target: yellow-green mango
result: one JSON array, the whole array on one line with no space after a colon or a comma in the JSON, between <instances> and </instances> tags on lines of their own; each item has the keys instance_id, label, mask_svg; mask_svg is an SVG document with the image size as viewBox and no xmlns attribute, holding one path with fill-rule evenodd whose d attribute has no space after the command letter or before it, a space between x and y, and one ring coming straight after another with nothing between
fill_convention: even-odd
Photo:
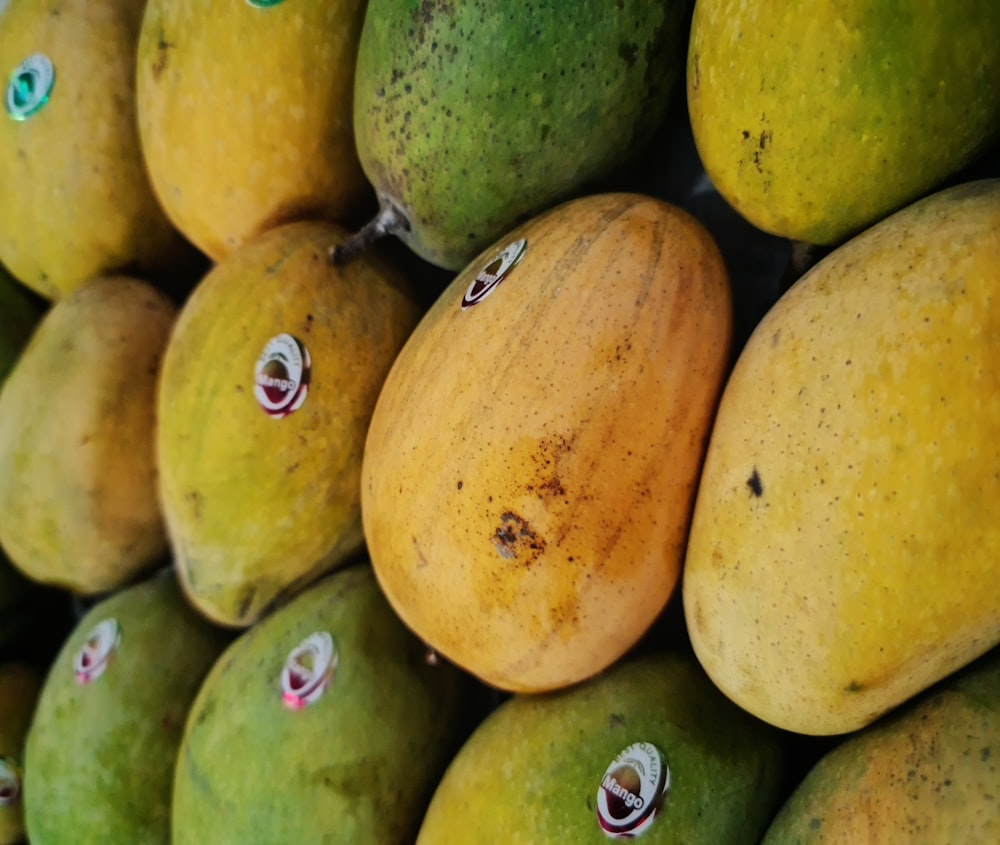
<instances>
[{"instance_id":1,"label":"yellow-green mango","mask_svg":"<svg viewBox=\"0 0 1000 845\"><path fill-rule=\"evenodd\" d=\"M14 845L24 841L25 828L24 823L23 790L24 745L42 685L43 677L40 671L30 664L18 661L0 664L0 845Z\"/></svg>"},{"instance_id":2,"label":"yellow-green mango","mask_svg":"<svg viewBox=\"0 0 1000 845\"><path fill-rule=\"evenodd\" d=\"M896 845L983 845L1000 841L1000 801L997 794L1000 771L1000 650L941 682L894 713L847 737L820 758L776 814L762 841L762 845Z\"/></svg>"},{"instance_id":3,"label":"yellow-green mango","mask_svg":"<svg viewBox=\"0 0 1000 845\"><path fill-rule=\"evenodd\" d=\"M851 0L833 3L697 0L691 25L687 65L688 112L699 155L712 184L741 215L766 232L813 244L834 245L936 188L975 159L1000 135L1000 4L993 0L926 0L920 3L885 3Z\"/></svg>"},{"instance_id":4,"label":"yellow-green mango","mask_svg":"<svg viewBox=\"0 0 1000 845\"><path fill-rule=\"evenodd\" d=\"M405 628L385 600L367 562L360 561L314 583L239 636L214 664L189 712L176 766L171 824L173 845L275 845L279 843L324 843L328 845L392 845L412 842L435 785L470 727L471 680L448 663L427 661L427 648Z\"/></svg>"},{"instance_id":5,"label":"yellow-green mango","mask_svg":"<svg viewBox=\"0 0 1000 845\"><path fill-rule=\"evenodd\" d=\"M1000 526L996 512L1000 479L1000 180L979 180L938 192L892 215L828 254L790 288L763 318L742 350L723 393L701 475L684 566L683 603L691 641L708 674L735 702L764 720L803 734L841 734L864 726L1000 643Z\"/></svg>"},{"instance_id":6,"label":"yellow-green mango","mask_svg":"<svg viewBox=\"0 0 1000 845\"><path fill-rule=\"evenodd\" d=\"M504 701L478 725L451 763L437 787L416 840L417 845L598 845L616 839L641 841L645 845L744 845L757 842L784 795L786 743L783 734L740 710L714 687L688 652L655 652L620 662L597 677L572 688L542 695L516 695Z\"/></svg>"},{"instance_id":7,"label":"yellow-green mango","mask_svg":"<svg viewBox=\"0 0 1000 845\"><path fill-rule=\"evenodd\" d=\"M94 278L55 302L43 317L0 390L0 532L0 543L13 564L35 581L85 595L114 590L163 559L168 547L157 494L154 443L155 394L161 361L177 308L161 290L144 280L122 275Z\"/></svg>"},{"instance_id":8,"label":"yellow-green mango","mask_svg":"<svg viewBox=\"0 0 1000 845\"><path fill-rule=\"evenodd\" d=\"M206 274L184 303L166 349L157 397L156 449L160 496L171 548L188 598L218 624L248 627L277 602L360 551L363 545L359 483L364 442L372 410L388 369L421 314L405 274L373 253L340 268L328 261L326 248L348 236L346 230L328 221L298 221L271 229L229 254Z\"/></svg>"},{"instance_id":9,"label":"yellow-green mango","mask_svg":"<svg viewBox=\"0 0 1000 845\"><path fill-rule=\"evenodd\" d=\"M186 270L198 259L195 251L173 228L153 192L142 155L136 116L136 49L145 0L104 0L99 5L83 0L17 0L1 4L0 28L0 174L0 259L20 282L51 301L60 298L95 276L123 273L164 281L176 270Z\"/></svg>"}]
</instances>

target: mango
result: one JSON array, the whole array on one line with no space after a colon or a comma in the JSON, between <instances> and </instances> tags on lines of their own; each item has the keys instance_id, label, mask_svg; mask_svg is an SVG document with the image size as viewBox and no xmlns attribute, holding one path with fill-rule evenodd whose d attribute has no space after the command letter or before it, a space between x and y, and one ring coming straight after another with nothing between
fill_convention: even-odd
<instances>
[{"instance_id":1,"label":"mango","mask_svg":"<svg viewBox=\"0 0 1000 845\"><path fill-rule=\"evenodd\" d=\"M804 845L908 842L912 845L975 845L1000 841L1000 807L997 802L998 767L997 750L1000 746L1000 650L984 657L908 702L904 707L844 739L817 762L779 810L766 832L761 845Z\"/></svg>"},{"instance_id":2,"label":"mango","mask_svg":"<svg viewBox=\"0 0 1000 845\"><path fill-rule=\"evenodd\" d=\"M376 403L364 449L361 501L366 544L378 579L400 617L437 651L486 683L507 691L539 692L576 683L609 666L637 642L664 607L677 586L695 488L714 409L730 362L732 315L727 273L715 241L693 217L670 204L639 194L610 193L573 199L511 231L458 275L432 305L394 362Z\"/></svg>"},{"instance_id":3,"label":"mango","mask_svg":"<svg viewBox=\"0 0 1000 845\"><path fill-rule=\"evenodd\" d=\"M734 702L768 722L802 734L833 735L860 729L1000 643L1000 591L1000 529L994 507L1000 493L1000 334L1000 179L971 181L936 193L892 215L830 253L796 282L765 315L742 350L721 398L697 494L684 566L683 605L693 647L708 674Z\"/></svg>"},{"instance_id":4,"label":"mango","mask_svg":"<svg viewBox=\"0 0 1000 845\"><path fill-rule=\"evenodd\" d=\"M95 594L113 590L162 562L168 546L157 494L154 443L155 392L162 357L177 308L159 288L144 280L126 276L97 277L51 304L0 390L0 534L0 543L13 564L34 581L80 594Z\"/></svg>"},{"instance_id":5,"label":"mango","mask_svg":"<svg viewBox=\"0 0 1000 845\"><path fill-rule=\"evenodd\" d=\"M8 661L0 665L0 845L14 845L24 841L23 783L24 743L35 709L43 680L41 672L30 664L19 661Z\"/></svg>"},{"instance_id":6,"label":"mango","mask_svg":"<svg viewBox=\"0 0 1000 845\"><path fill-rule=\"evenodd\" d=\"M403 626L386 602L365 560L322 578L239 636L215 663L189 712L176 768L172 817L173 845L265 845L288 842L369 845L412 842L434 787L467 731L470 680L447 662L428 663L425 646Z\"/></svg>"},{"instance_id":7,"label":"mango","mask_svg":"<svg viewBox=\"0 0 1000 845\"><path fill-rule=\"evenodd\" d=\"M172 226L155 197L145 167L136 120L136 48L145 0L104 0L98 10L87 0L41 0L4 4L0 29L0 78L5 106L0 124L0 260L19 281L48 300L60 299L95 276L125 273L159 281L188 268L197 260L197 253Z\"/></svg>"},{"instance_id":8,"label":"mango","mask_svg":"<svg viewBox=\"0 0 1000 845\"><path fill-rule=\"evenodd\" d=\"M691 24L686 77L689 116L699 155L714 186L741 215L766 232L808 243L833 246L943 185L1000 139L1000 5L990 0L932 0L918 4L889 4L851 0L835 3L748 3L741 0L697 0Z\"/></svg>"},{"instance_id":9,"label":"mango","mask_svg":"<svg viewBox=\"0 0 1000 845\"><path fill-rule=\"evenodd\" d=\"M612 839L640 839L644 843L675 843L721 845L757 842L783 797L786 743L782 733L753 718L728 701L710 682L692 655L685 651L660 651L622 660L600 676L569 689L542 695L516 695L506 700L480 723L453 759L435 791L416 841L417 845L560 845L564 843L605 843Z\"/></svg>"},{"instance_id":10,"label":"mango","mask_svg":"<svg viewBox=\"0 0 1000 845\"><path fill-rule=\"evenodd\" d=\"M245 628L298 589L361 552L360 474L364 441L371 413L389 367L422 313L405 274L373 253L346 267L333 267L325 257L328 244L347 237L347 230L327 221L300 221L273 228L229 255L204 276L183 305L166 349L156 400L157 425L155 441L159 493L170 546L187 596L200 611L219 624Z\"/></svg>"},{"instance_id":11,"label":"mango","mask_svg":"<svg viewBox=\"0 0 1000 845\"><path fill-rule=\"evenodd\" d=\"M99 600L84 613L47 671L26 740L24 774L24 815L29 842L36 845L129 843L133 845L169 844L173 773L187 713L205 675L231 638L198 615L184 599L172 567L165 567L152 575Z\"/></svg>"},{"instance_id":12,"label":"mango","mask_svg":"<svg viewBox=\"0 0 1000 845\"><path fill-rule=\"evenodd\" d=\"M381 211L357 242L360 249L370 235L394 234L424 260L456 272L514 226L560 202L593 191L595 183L608 180L649 146L683 78L689 1L680 0L652 3L630 0L613 3L501 3L476 0L460 3L402 3L395 0L369 0L358 47L354 91L354 134L360 162L379 199Z\"/></svg>"},{"instance_id":13,"label":"mango","mask_svg":"<svg viewBox=\"0 0 1000 845\"><path fill-rule=\"evenodd\" d=\"M293 219L321 217L344 223L369 212L375 196L361 169L353 138L352 95L357 47L366 6L364 0L323 0L319 2L207 2L203 0L148 0L142 20L137 49L136 102L139 137L153 187L160 204L181 232L216 262L255 235Z\"/></svg>"}]
</instances>

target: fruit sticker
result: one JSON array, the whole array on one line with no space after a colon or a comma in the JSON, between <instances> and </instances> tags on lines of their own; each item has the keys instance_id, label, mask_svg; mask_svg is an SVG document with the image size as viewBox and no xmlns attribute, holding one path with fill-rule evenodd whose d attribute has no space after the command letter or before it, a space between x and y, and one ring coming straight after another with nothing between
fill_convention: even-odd
<instances>
[{"instance_id":1,"label":"fruit sticker","mask_svg":"<svg viewBox=\"0 0 1000 845\"><path fill-rule=\"evenodd\" d=\"M19 801L21 792L22 771L15 761L8 757L0 757L0 807L11 806Z\"/></svg>"},{"instance_id":2,"label":"fruit sticker","mask_svg":"<svg viewBox=\"0 0 1000 845\"><path fill-rule=\"evenodd\" d=\"M465 310L480 302L490 295L520 262L526 252L527 242L523 238L509 244L477 274L464 295L460 307Z\"/></svg>"},{"instance_id":3,"label":"fruit sticker","mask_svg":"<svg viewBox=\"0 0 1000 845\"><path fill-rule=\"evenodd\" d=\"M289 655L281 674L280 681L283 702L289 709L298 710L316 702L324 693L332 678L338 662L338 655L333 637L328 632L316 632L304 639Z\"/></svg>"},{"instance_id":4,"label":"fruit sticker","mask_svg":"<svg viewBox=\"0 0 1000 845\"><path fill-rule=\"evenodd\" d=\"M77 653L74 662L74 669L77 682L82 685L95 681L104 673L121 641L121 628L115 619L109 618L98 623L89 633L85 643Z\"/></svg>"},{"instance_id":5,"label":"fruit sticker","mask_svg":"<svg viewBox=\"0 0 1000 845\"><path fill-rule=\"evenodd\" d=\"M247 0L248 5L258 8L266 8L278 5L284 0Z\"/></svg>"},{"instance_id":6,"label":"fruit sticker","mask_svg":"<svg viewBox=\"0 0 1000 845\"><path fill-rule=\"evenodd\" d=\"M258 402L269 415L278 418L284 417L301 407L306 397L311 371L311 360L306 347L290 334L282 333L270 339L265 346L256 363L254 392Z\"/></svg>"},{"instance_id":7,"label":"fruit sticker","mask_svg":"<svg viewBox=\"0 0 1000 845\"><path fill-rule=\"evenodd\" d=\"M597 815L599 826L608 837L618 839L632 839L644 833L653 822L663 803L664 798L670 786L670 771L658 748L649 743L636 742L619 753L606 769L597 792Z\"/></svg>"},{"instance_id":8,"label":"fruit sticker","mask_svg":"<svg viewBox=\"0 0 1000 845\"><path fill-rule=\"evenodd\" d=\"M53 64L45 55L38 53L28 57L10 74L5 97L5 105L8 113L14 120L23 121L41 109L48 100L54 83L55 74Z\"/></svg>"}]
</instances>

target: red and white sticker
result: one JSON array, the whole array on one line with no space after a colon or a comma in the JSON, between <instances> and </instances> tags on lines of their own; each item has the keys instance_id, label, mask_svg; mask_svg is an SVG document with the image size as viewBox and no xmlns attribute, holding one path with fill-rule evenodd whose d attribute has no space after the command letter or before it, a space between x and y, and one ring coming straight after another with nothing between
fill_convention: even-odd
<instances>
[{"instance_id":1,"label":"red and white sticker","mask_svg":"<svg viewBox=\"0 0 1000 845\"><path fill-rule=\"evenodd\" d=\"M10 806L19 802L21 794L22 770L12 758L6 757L0 757L0 807Z\"/></svg>"},{"instance_id":2,"label":"red and white sticker","mask_svg":"<svg viewBox=\"0 0 1000 845\"><path fill-rule=\"evenodd\" d=\"M84 644L78 651L74 660L74 671L77 682L82 685L91 683L103 675L121 641L121 630L117 620L110 618L100 622L90 631Z\"/></svg>"},{"instance_id":3,"label":"red and white sticker","mask_svg":"<svg viewBox=\"0 0 1000 845\"><path fill-rule=\"evenodd\" d=\"M637 741L619 753L606 769L597 792L597 815L599 826L608 837L618 839L632 839L644 833L652 824L663 803L670 786L670 770L657 747L649 743Z\"/></svg>"},{"instance_id":4,"label":"red and white sticker","mask_svg":"<svg viewBox=\"0 0 1000 845\"><path fill-rule=\"evenodd\" d=\"M461 305L462 311L470 308L487 298L504 280L522 260L526 252L527 244L526 240L520 239L509 244L501 250L499 254L480 270L468 288L462 299Z\"/></svg>"},{"instance_id":5,"label":"red and white sticker","mask_svg":"<svg viewBox=\"0 0 1000 845\"><path fill-rule=\"evenodd\" d=\"M332 636L326 632L316 632L307 637L290 653L282 670L280 680L283 704L290 709L298 710L316 702L323 695L331 680L338 663L338 653Z\"/></svg>"},{"instance_id":6,"label":"red and white sticker","mask_svg":"<svg viewBox=\"0 0 1000 845\"><path fill-rule=\"evenodd\" d=\"M279 418L284 417L301 407L307 395L311 371L311 360L307 348L290 334L283 333L269 339L257 360L255 370L254 391L257 401L269 415Z\"/></svg>"}]
</instances>

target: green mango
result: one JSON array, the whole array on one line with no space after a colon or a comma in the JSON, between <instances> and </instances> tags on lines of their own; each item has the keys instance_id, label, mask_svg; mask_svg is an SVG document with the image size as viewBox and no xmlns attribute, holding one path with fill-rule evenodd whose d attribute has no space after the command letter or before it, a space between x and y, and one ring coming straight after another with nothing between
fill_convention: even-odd
<instances>
[{"instance_id":1,"label":"green mango","mask_svg":"<svg viewBox=\"0 0 1000 845\"><path fill-rule=\"evenodd\" d=\"M552 693L515 695L499 705L476 729L454 758L434 793L418 836L416 845L563 845L601 845L611 838L640 839L644 845L744 845L757 842L784 796L788 737L736 707L715 688L689 652L657 651L626 659L583 684Z\"/></svg>"},{"instance_id":2,"label":"green mango","mask_svg":"<svg viewBox=\"0 0 1000 845\"><path fill-rule=\"evenodd\" d=\"M819 845L823 843L908 843L912 845L972 845L1000 842L1000 805L997 800L1000 741L1000 650L996 649L907 703L904 707L859 731L848 735L818 760L776 814L761 845Z\"/></svg>"},{"instance_id":3,"label":"green mango","mask_svg":"<svg viewBox=\"0 0 1000 845\"><path fill-rule=\"evenodd\" d=\"M27 737L24 759L24 817L31 845L119 845L166 845L170 840L169 826L173 772L187 712L204 677L232 637L197 614L184 598L172 568L164 568L145 580L129 585L99 600L83 614L48 670Z\"/></svg>"},{"instance_id":4,"label":"green mango","mask_svg":"<svg viewBox=\"0 0 1000 845\"><path fill-rule=\"evenodd\" d=\"M354 87L354 133L362 168L378 194L382 212L354 243L331 250L334 261L346 258L374 235L395 233L419 256L440 267L457 270L520 221L603 180L642 151L665 117L671 99L683 76L689 0L650 3L639 0L517 3L480 0L434 3L394 0L369 0L358 48Z\"/></svg>"},{"instance_id":5,"label":"green mango","mask_svg":"<svg viewBox=\"0 0 1000 845\"><path fill-rule=\"evenodd\" d=\"M176 771L172 825L175 845L274 845L278 843L324 843L328 845L392 845L411 842L436 782L464 735L471 679L448 663L428 661L426 647L401 624L382 595L369 564L362 561L322 578L246 630L217 661L189 713Z\"/></svg>"},{"instance_id":6,"label":"green mango","mask_svg":"<svg viewBox=\"0 0 1000 845\"><path fill-rule=\"evenodd\" d=\"M43 303L26 288L14 279L4 267L0 264L0 384L2 384L31 335L44 310Z\"/></svg>"}]
</instances>

